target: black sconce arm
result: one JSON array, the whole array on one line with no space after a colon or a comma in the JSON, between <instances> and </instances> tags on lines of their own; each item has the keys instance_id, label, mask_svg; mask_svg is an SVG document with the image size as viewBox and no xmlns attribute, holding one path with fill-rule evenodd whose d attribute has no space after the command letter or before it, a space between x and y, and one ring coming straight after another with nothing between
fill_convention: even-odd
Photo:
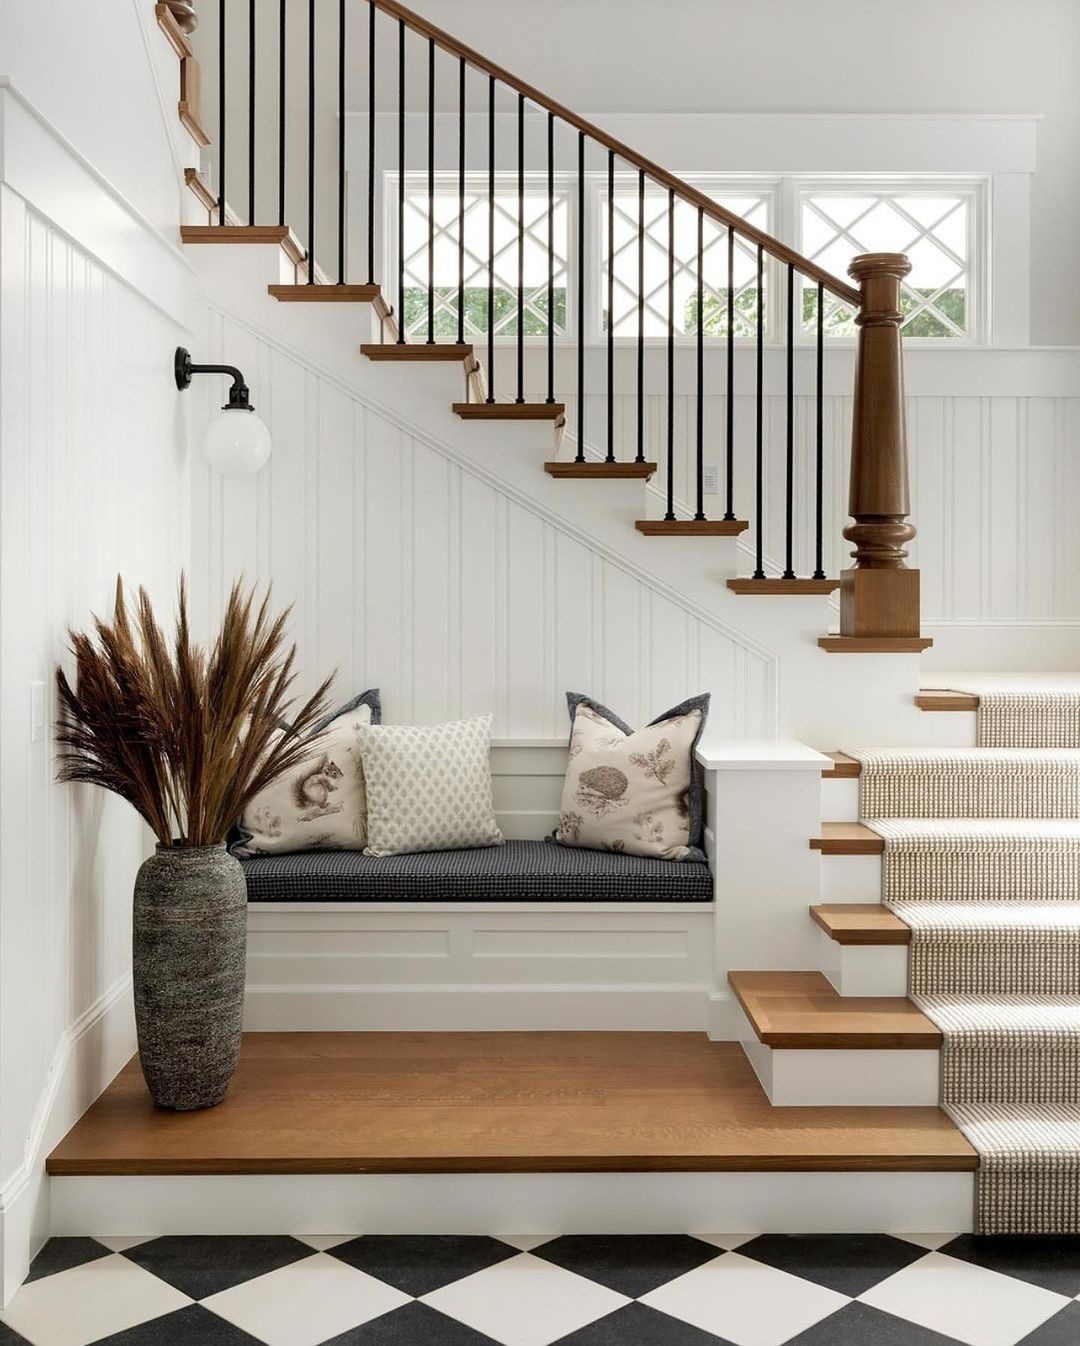
<instances>
[{"instance_id":1,"label":"black sconce arm","mask_svg":"<svg viewBox=\"0 0 1080 1346\"><path fill-rule=\"evenodd\" d=\"M244 409L251 410L249 389L240 370L234 366L221 364L194 364L189 353L184 347L176 347L174 362L175 379L178 390L184 390L190 386L193 376L197 374L221 374L231 377L233 381L229 391L229 398L226 409Z\"/></svg>"}]
</instances>

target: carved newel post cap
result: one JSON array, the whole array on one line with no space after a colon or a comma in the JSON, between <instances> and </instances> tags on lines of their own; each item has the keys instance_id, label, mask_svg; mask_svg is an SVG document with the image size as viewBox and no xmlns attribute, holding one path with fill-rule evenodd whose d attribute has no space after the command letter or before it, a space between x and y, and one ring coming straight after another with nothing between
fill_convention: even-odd
<instances>
[{"instance_id":1,"label":"carved newel post cap","mask_svg":"<svg viewBox=\"0 0 1080 1346\"><path fill-rule=\"evenodd\" d=\"M905 253L869 253L855 256L848 265L848 273L853 279L861 283L865 280L885 276L894 277L899 280L911 272L911 262Z\"/></svg>"}]
</instances>

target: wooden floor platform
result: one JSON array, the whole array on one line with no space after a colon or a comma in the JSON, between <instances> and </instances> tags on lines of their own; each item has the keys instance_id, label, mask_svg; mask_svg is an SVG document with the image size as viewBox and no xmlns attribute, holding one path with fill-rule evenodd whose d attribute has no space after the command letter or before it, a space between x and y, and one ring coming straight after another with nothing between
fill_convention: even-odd
<instances>
[{"instance_id":1,"label":"wooden floor platform","mask_svg":"<svg viewBox=\"0 0 1080 1346\"><path fill-rule=\"evenodd\" d=\"M432 1033L311 1033L246 1034L240 1068L225 1104L206 1112L175 1114L156 1110L149 1100L136 1062L131 1063L51 1154L47 1170L54 1175L457 1173L844 1171L966 1171L976 1168L976 1154L942 1111L931 1107L771 1108L738 1043L711 1043L703 1034L578 1032Z\"/></svg>"}]
</instances>

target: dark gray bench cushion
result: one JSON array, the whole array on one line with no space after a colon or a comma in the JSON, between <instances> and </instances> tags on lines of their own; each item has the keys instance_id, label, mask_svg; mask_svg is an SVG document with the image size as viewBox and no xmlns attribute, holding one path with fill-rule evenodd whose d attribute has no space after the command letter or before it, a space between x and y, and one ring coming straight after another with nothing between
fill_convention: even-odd
<instances>
[{"instance_id":1,"label":"dark gray bench cushion","mask_svg":"<svg viewBox=\"0 0 1080 1346\"><path fill-rule=\"evenodd\" d=\"M500 847L370 858L354 851L322 851L255 857L243 860L249 901L448 902L709 902L712 897L712 878L707 864L693 861L675 862L559 846L542 841L517 840Z\"/></svg>"}]
</instances>

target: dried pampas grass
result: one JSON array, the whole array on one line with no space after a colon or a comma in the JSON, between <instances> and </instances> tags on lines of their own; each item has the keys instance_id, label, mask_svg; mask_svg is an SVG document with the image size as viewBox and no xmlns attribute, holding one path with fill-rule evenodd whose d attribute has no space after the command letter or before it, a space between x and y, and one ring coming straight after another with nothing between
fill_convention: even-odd
<instances>
[{"instance_id":1,"label":"dried pampas grass","mask_svg":"<svg viewBox=\"0 0 1080 1346\"><path fill-rule=\"evenodd\" d=\"M290 608L271 620L269 590L256 609L253 590L233 585L218 635L210 650L193 643L188 622L186 587L181 579L174 637L170 646L156 618L147 592L140 587L134 618L129 616L122 582L118 577L112 622L95 618L92 633L69 633L76 674L74 688L60 668L56 673L60 704L58 779L95 784L125 798L147 822L161 845L193 847L221 844L253 796L310 754L312 729L326 713L330 678L297 710L290 690L294 681L295 645L284 651L284 631ZM286 721L292 732L280 733Z\"/></svg>"}]
</instances>

